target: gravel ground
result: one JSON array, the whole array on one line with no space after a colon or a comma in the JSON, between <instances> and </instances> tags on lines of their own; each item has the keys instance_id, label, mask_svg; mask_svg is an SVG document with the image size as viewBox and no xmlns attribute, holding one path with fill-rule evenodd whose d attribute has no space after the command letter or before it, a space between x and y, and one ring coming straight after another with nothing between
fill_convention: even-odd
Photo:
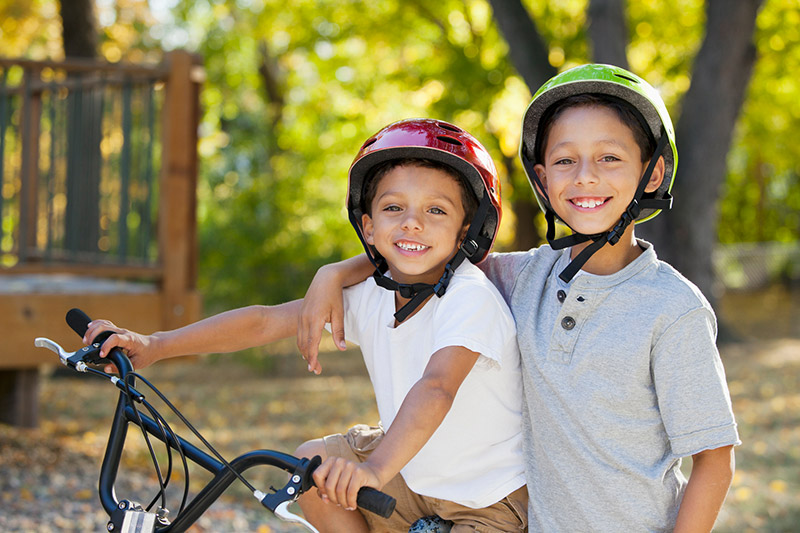
<instances>
[{"instance_id":1,"label":"gravel ground","mask_svg":"<svg viewBox=\"0 0 800 533\"><path fill-rule=\"evenodd\" d=\"M71 449L62 443L45 442L47 436L40 430L22 430L0 425L0 462L2 474L0 478L0 531L5 533L94 532L104 531L108 518L100 507L96 490L99 465L97 458ZM194 533L213 532L246 533L285 533L306 531L298 526L283 523L252 501L220 501L215 503L190 531ZM134 490L153 486L147 475L134 473L126 476L125 486Z\"/></svg>"}]
</instances>

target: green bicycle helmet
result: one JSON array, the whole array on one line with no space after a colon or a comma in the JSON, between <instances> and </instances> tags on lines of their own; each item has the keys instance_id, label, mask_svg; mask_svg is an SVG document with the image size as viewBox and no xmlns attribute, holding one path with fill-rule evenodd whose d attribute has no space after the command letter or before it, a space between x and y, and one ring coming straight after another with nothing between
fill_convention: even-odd
<instances>
[{"instance_id":1,"label":"green bicycle helmet","mask_svg":"<svg viewBox=\"0 0 800 533\"><path fill-rule=\"evenodd\" d=\"M640 77L622 68L611 65L597 64L588 64L570 69L551 78L536 92L523 117L521 141L519 154L529 181L548 223L547 240L555 250L591 240L595 241L581 253L560 276L564 281L570 281L592 254L605 244L615 245L630 223L640 223L655 217L660 211L671 207L672 199L670 192L673 184L678 158L673 125L665 105L657 90ZM534 169L535 165L543 162L539 160L542 120L553 106L563 99L580 94L600 95L627 103L651 137L656 147L634 197L618 224L605 233L594 235L585 235L575 232L567 237L555 240L555 220L562 222L552 208L541 183ZM660 156L666 161L664 178L659 189L645 194L644 189Z\"/></svg>"}]
</instances>

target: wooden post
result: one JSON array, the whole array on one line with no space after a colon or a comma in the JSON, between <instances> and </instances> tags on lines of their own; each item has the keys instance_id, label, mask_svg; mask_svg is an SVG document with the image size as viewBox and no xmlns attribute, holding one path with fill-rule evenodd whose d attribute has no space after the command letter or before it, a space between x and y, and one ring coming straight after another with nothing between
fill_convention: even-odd
<instances>
[{"instance_id":1,"label":"wooden post","mask_svg":"<svg viewBox=\"0 0 800 533\"><path fill-rule=\"evenodd\" d=\"M19 261L24 263L28 258L30 251L35 250L37 241L37 223L38 219L37 206L39 175L39 144L41 113L41 92L34 93L32 87L40 71L30 68L25 70L24 81L24 90L21 127L22 148L20 214L18 247Z\"/></svg>"},{"instance_id":2,"label":"wooden post","mask_svg":"<svg viewBox=\"0 0 800 533\"><path fill-rule=\"evenodd\" d=\"M22 427L38 427L38 404L39 372L37 368L32 369L24 369L0 370L0 422Z\"/></svg>"},{"instance_id":3,"label":"wooden post","mask_svg":"<svg viewBox=\"0 0 800 533\"><path fill-rule=\"evenodd\" d=\"M200 83L192 77L200 62L199 58L184 51L173 51L166 55L165 62L169 72L166 82L166 91L162 116L162 167L160 179L159 232L160 259L163 270L163 304L162 315L164 327L170 329L184 324L193 313L186 307L194 304L190 294L195 288L197 247L196 224L197 145L198 137Z\"/></svg>"}]
</instances>

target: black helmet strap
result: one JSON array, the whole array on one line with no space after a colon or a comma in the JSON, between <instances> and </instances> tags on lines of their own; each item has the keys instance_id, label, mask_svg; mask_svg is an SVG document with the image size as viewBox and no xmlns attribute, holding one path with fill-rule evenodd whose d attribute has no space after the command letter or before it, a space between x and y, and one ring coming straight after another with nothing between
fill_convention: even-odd
<instances>
[{"instance_id":1,"label":"black helmet strap","mask_svg":"<svg viewBox=\"0 0 800 533\"><path fill-rule=\"evenodd\" d=\"M547 225L547 232L546 237L552 248L558 250L591 240L593 242L581 251L558 276L565 282L570 282L587 261L603 246L607 243L613 246L619 241L628 226L635 221L643 209L670 209L672 204L672 196L666 191L662 198L643 198L644 192L656 165L668 142L666 132L662 130L662 134L647 168L641 178L633 198L618 222L613 228L603 233L591 235L587 235L576 232L570 235L555 240L555 214L550 204L549 198L537 174L529 168L528 173L535 181L547 203L545 214ZM531 164L525 161L526 168Z\"/></svg>"},{"instance_id":2,"label":"black helmet strap","mask_svg":"<svg viewBox=\"0 0 800 533\"><path fill-rule=\"evenodd\" d=\"M454 255L446 265L443 275L435 285L425 283L405 284L399 283L385 275L388 266L384 258L375 252L366 242L361 231L357 232L370 260L376 268L373 277L377 285L388 290L399 292L401 297L411 299L393 315L398 323L402 322L430 296L434 294L438 297L443 296L458 266L467 258L472 258L481 250L487 250L491 245L492 240L480 234L489 211L492 206L488 193L485 192L465 237ZM351 212L350 217L352 223L355 218Z\"/></svg>"}]
</instances>

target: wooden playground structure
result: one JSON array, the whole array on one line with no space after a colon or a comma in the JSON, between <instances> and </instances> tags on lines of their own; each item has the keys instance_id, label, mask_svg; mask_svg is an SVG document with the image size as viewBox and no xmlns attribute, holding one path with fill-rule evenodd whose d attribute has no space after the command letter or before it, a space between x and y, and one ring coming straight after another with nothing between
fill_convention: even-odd
<instances>
[{"instance_id":1,"label":"wooden playground structure","mask_svg":"<svg viewBox=\"0 0 800 533\"><path fill-rule=\"evenodd\" d=\"M36 336L49 336L70 350L80 348L80 341L64 322L65 312L77 306L93 317L105 317L143 332L171 328L199 319L202 303L196 288L196 199L199 98L204 72L198 56L174 50L157 66L138 66L84 61L40 62L0 58L0 317L0 422L32 427L38 424L38 378L42 365L57 364L55 355L32 344Z\"/></svg>"}]
</instances>

